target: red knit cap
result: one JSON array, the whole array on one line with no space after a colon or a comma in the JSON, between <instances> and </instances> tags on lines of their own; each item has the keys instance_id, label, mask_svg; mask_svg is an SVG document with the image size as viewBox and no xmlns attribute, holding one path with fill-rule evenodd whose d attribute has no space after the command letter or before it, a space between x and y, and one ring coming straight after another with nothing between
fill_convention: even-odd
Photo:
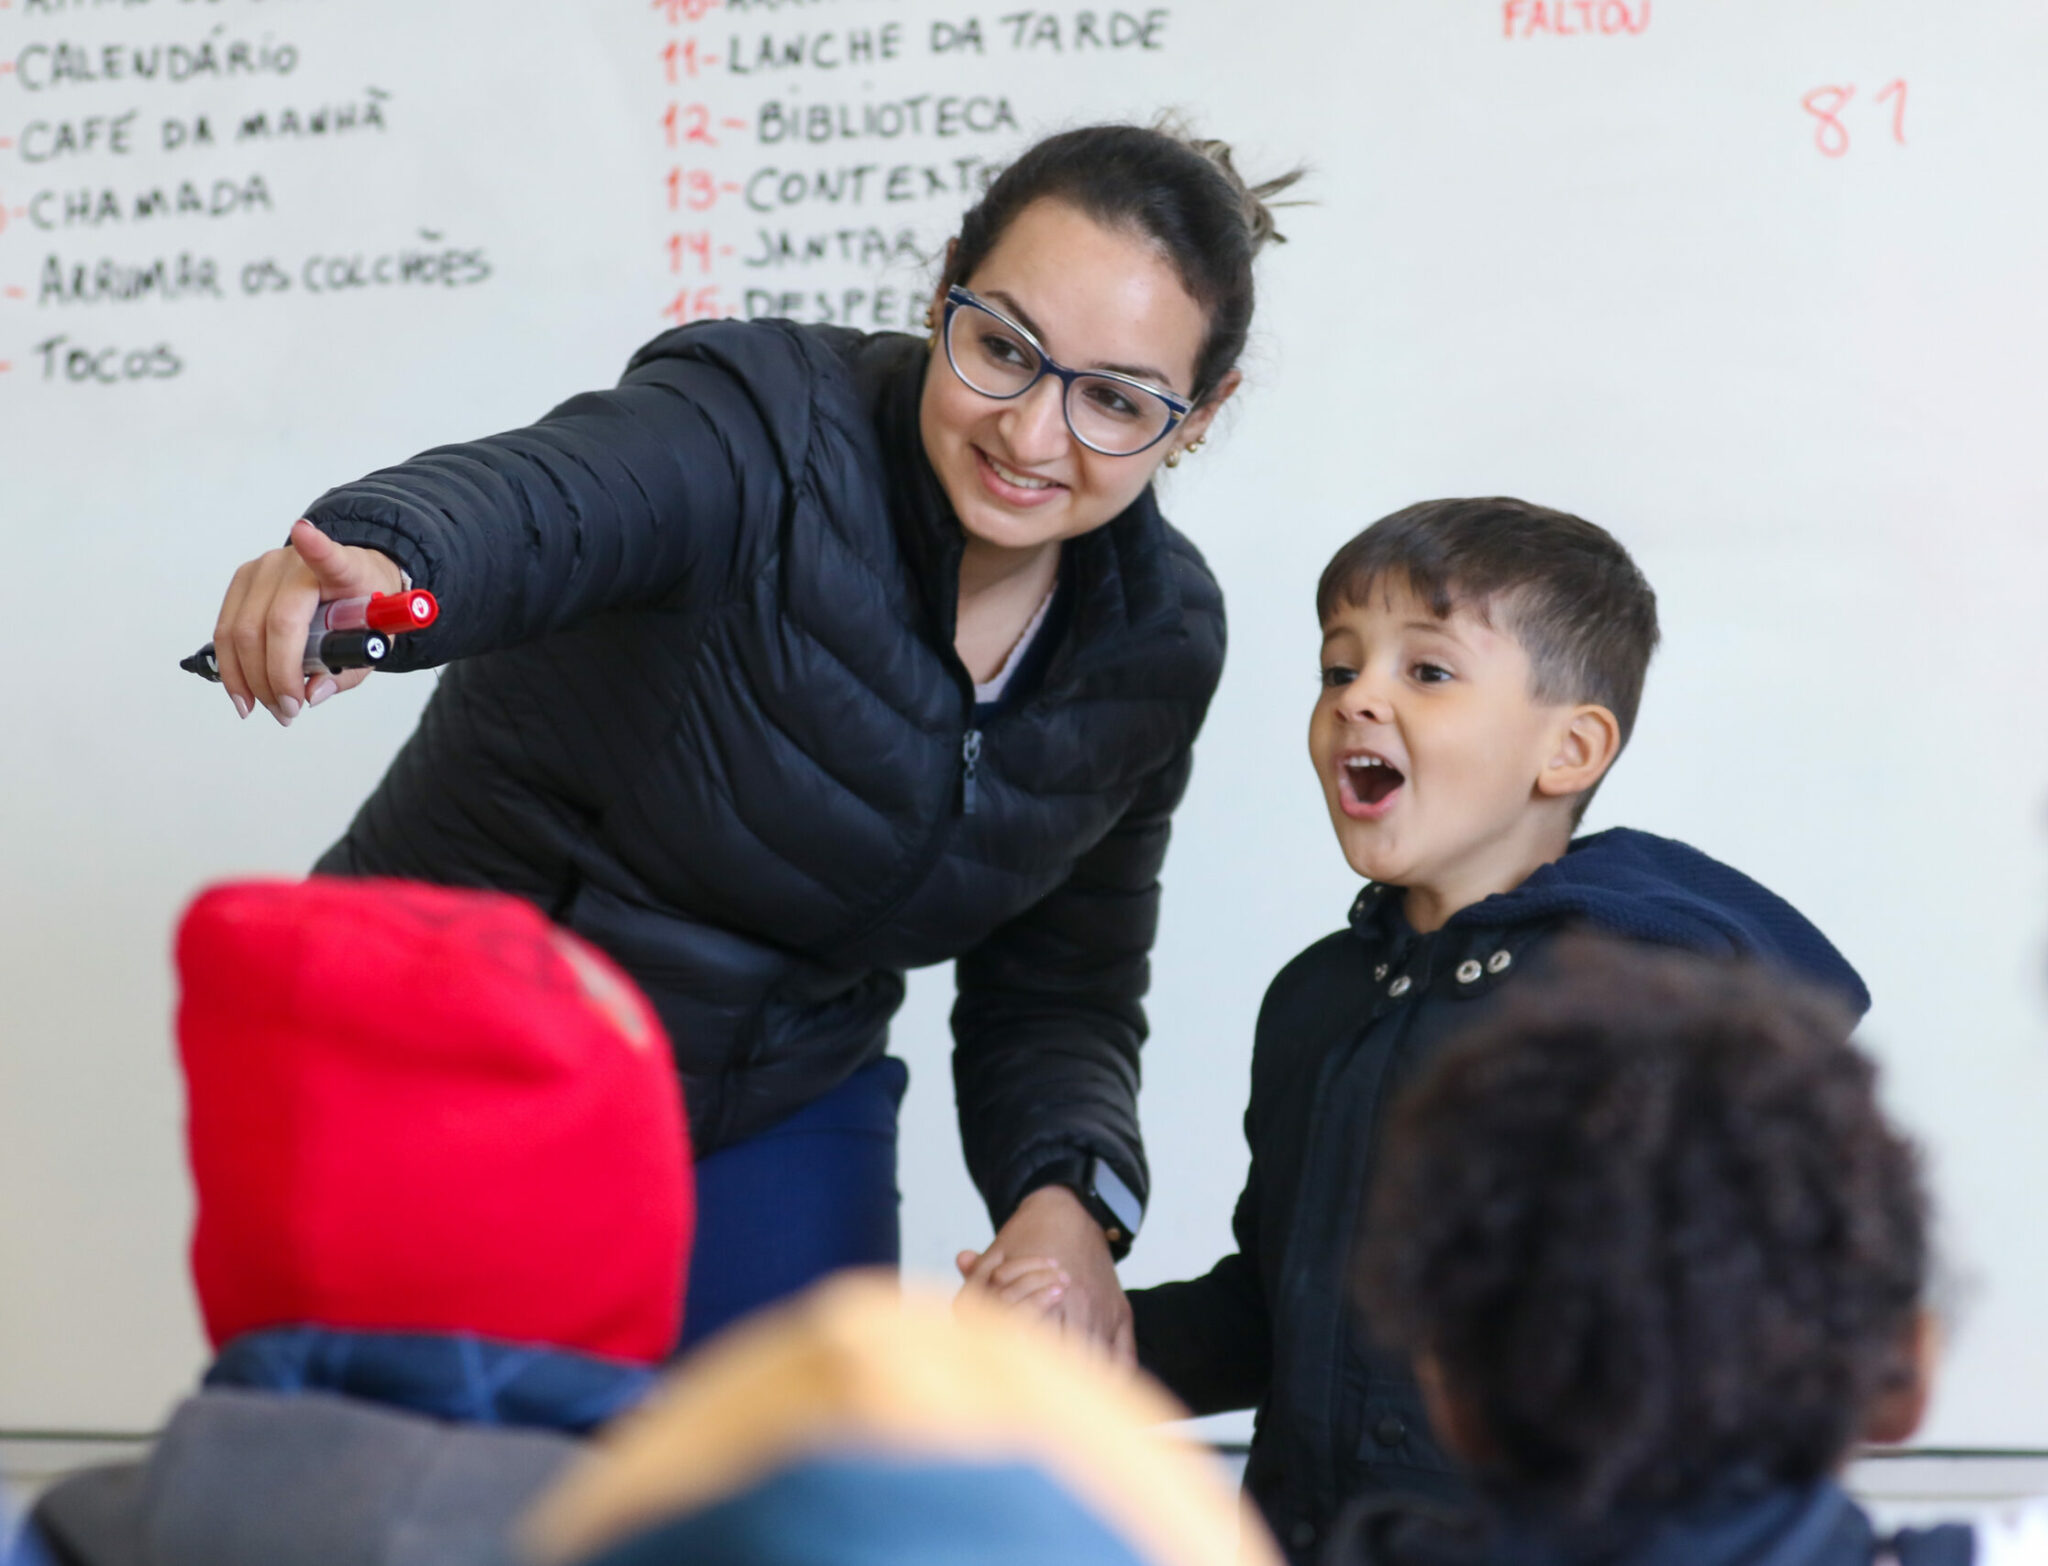
<instances>
[{"instance_id":1,"label":"red knit cap","mask_svg":"<svg viewBox=\"0 0 2048 1566\"><path fill-rule=\"evenodd\" d=\"M177 1025L189 1096L189 1148L199 1202L192 1265L206 1327L216 1347L250 1329L301 1322L343 1329L460 1332L652 1363L675 1345L695 1206L681 1092L661 1025L642 995L609 960L516 898L398 882L317 877L309 881L232 883L204 892L187 911L176 945L183 990Z\"/></svg>"}]
</instances>

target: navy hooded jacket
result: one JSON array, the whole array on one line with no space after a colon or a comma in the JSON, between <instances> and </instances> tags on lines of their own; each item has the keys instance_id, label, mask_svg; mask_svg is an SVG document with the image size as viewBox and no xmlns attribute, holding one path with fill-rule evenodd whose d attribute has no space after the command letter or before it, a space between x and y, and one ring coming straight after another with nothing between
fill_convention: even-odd
<instances>
[{"instance_id":1,"label":"navy hooded jacket","mask_svg":"<svg viewBox=\"0 0 2048 1566\"><path fill-rule=\"evenodd\" d=\"M1345 1502L1375 1492L1462 1499L1464 1486L1430 1434L1419 1392L1403 1361L1371 1347L1353 1318L1348 1275L1381 1126L1397 1090L1437 1047L1482 1016L1490 997L1539 959L1543 945L1572 929L1701 953L1768 961L1839 994L1860 1014L1870 1002L1860 978L1821 933L1786 902L1742 874L1681 843L1620 828L1582 839L1515 888L1461 910L1439 930L1421 935L1405 921L1400 888L1369 886L1354 903L1349 927L1316 943L1287 964L1268 989L1257 1026L1246 1129L1252 1165L1232 1223L1238 1248L1201 1279L1132 1292L1139 1360L1198 1414L1255 1406L1259 1414L1245 1482L1284 1546L1299 1560L1313 1557Z\"/></svg>"}]
</instances>

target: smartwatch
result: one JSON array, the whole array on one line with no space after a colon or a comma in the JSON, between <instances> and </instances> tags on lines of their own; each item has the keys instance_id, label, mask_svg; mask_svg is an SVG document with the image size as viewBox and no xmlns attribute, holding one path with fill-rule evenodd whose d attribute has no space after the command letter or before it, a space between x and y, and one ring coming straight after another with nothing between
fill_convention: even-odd
<instances>
[{"instance_id":1,"label":"smartwatch","mask_svg":"<svg viewBox=\"0 0 2048 1566\"><path fill-rule=\"evenodd\" d=\"M1122 1261L1129 1252L1143 1219L1143 1204L1107 1161L1097 1156L1076 1154L1041 1167L1035 1174L1027 1190L1058 1184L1072 1191L1092 1218L1102 1227L1114 1261Z\"/></svg>"}]
</instances>

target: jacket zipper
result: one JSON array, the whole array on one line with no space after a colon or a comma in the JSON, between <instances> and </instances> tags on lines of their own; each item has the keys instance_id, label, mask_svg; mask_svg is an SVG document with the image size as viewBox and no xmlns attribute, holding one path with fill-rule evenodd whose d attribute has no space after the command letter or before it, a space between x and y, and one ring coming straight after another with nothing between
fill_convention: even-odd
<instances>
[{"instance_id":1,"label":"jacket zipper","mask_svg":"<svg viewBox=\"0 0 2048 1566\"><path fill-rule=\"evenodd\" d=\"M912 871L884 906L830 943L840 948L862 939L888 923L915 896L942 855L953 828L954 812L941 810ZM972 717L972 685L967 686L967 698L970 716L962 735L960 753L962 764L959 786L959 816L975 814L978 800L978 767L984 736Z\"/></svg>"},{"instance_id":2,"label":"jacket zipper","mask_svg":"<svg viewBox=\"0 0 2048 1566\"><path fill-rule=\"evenodd\" d=\"M963 763L961 798L961 815L972 815L976 813L978 764L982 750L983 736L979 728L971 726L964 731L961 751Z\"/></svg>"}]
</instances>

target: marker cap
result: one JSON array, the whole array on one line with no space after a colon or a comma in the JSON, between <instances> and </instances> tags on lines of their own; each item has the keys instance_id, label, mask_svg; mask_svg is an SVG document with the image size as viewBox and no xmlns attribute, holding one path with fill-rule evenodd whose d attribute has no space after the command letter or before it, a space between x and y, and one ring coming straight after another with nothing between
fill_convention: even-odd
<instances>
[{"instance_id":1,"label":"marker cap","mask_svg":"<svg viewBox=\"0 0 2048 1566\"><path fill-rule=\"evenodd\" d=\"M420 588L394 594L373 595L366 606L364 623L372 630L393 634L422 630L433 624L438 614L438 604L431 592Z\"/></svg>"}]
</instances>

